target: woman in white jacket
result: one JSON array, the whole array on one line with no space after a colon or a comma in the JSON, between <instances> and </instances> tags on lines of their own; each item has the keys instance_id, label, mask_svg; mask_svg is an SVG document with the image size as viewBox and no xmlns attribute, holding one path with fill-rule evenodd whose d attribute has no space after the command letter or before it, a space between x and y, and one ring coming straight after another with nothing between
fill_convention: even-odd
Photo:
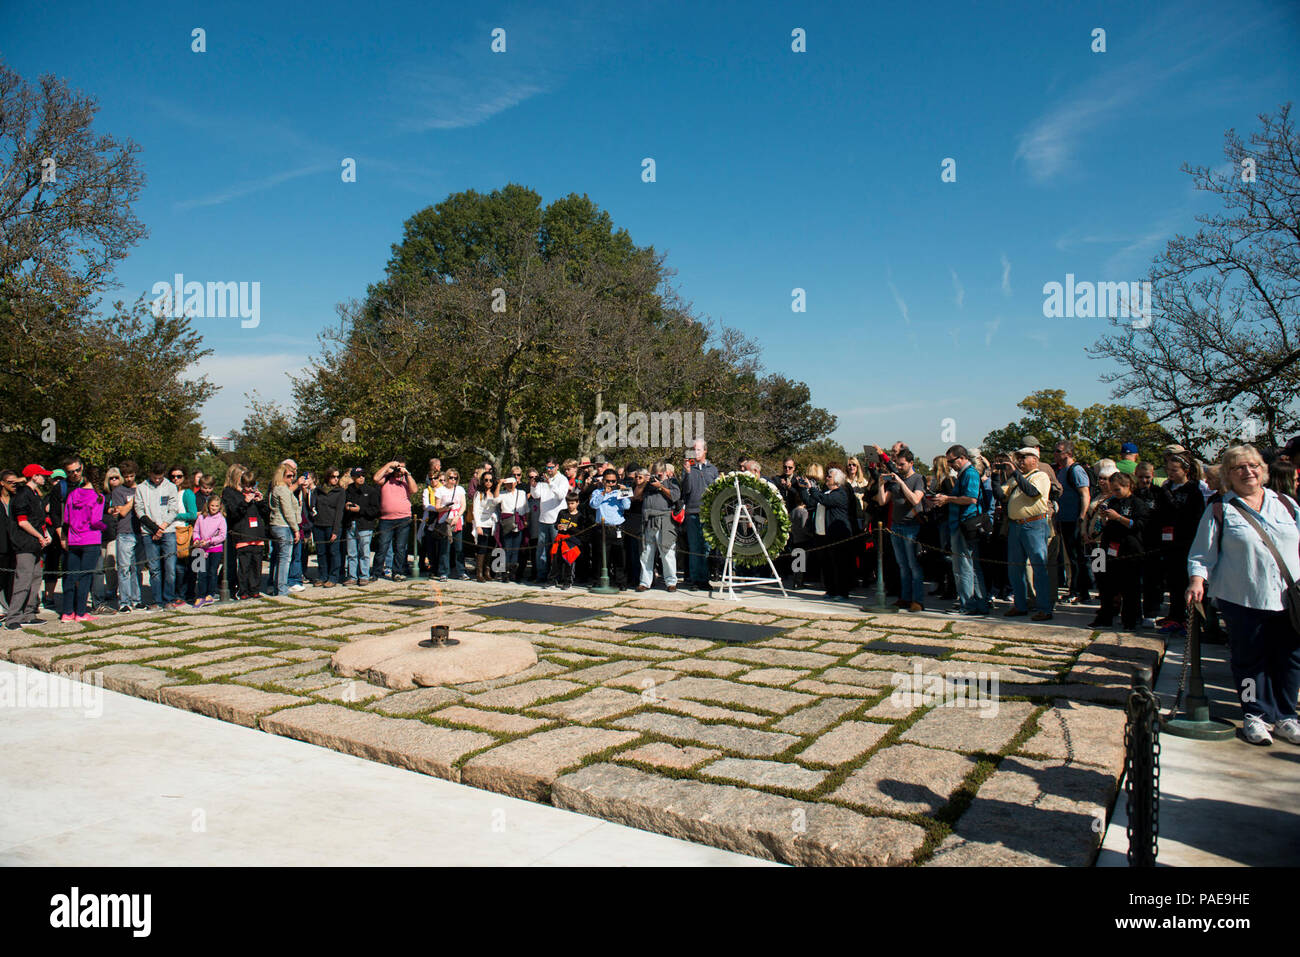
<instances>
[{"instance_id":1,"label":"woman in white jacket","mask_svg":"<svg viewBox=\"0 0 1300 957\"><path fill-rule=\"evenodd\" d=\"M499 518L499 508L500 502L494 474L486 470L479 479L472 506L473 533L477 547L476 562L476 580L480 582L491 580L492 571L488 560L495 545L495 533Z\"/></svg>"},{"instance_id":2,"label":"woman in white jacket","mask_svg":"<svg viewBox=\"0 0 1300 957\"><path fill-rule=\"evenodd\" d=\"M518 581L520 568L520 546L530 518L531 506L527 493L518 489L517 479L512 475L506 475L501 480L498 501L499 522L498 527L498 538L505 551L507 566L507 579Z\"/></svg>"}]
</instances>

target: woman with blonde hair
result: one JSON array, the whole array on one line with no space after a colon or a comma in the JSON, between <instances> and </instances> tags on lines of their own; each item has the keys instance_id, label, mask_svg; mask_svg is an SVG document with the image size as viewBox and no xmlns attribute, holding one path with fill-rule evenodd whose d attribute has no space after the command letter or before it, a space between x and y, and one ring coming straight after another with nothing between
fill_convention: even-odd
<instances>
[{"instance_id":1,"label":"woman with blonde hair","mask_svg":"<svg viewBox=\"0 0 1300 957\"><path fill-rule=\"evenodd\" d=\"M925 513L927 522L936 528L938 545L941 552L941 561L938 565L939 582L930 594L941 599L955 599L957 595L952 563L948 558L954 550L949 519L949 505L933 506ZM932 460L932 471L926 482L929 495L941 494L949 497L955 491L955 478L946 455L937 455Z\"/></svg>"},{"instance_id":2,"label":"woman with blonde hair","mask_svg":"<svg viewBox=\"0 0 1300 957\"><path fill-rule=\"evenodd\" d=\"M283 462L274 471L270 486L270 516L269 520L272 542L271 585L277 595L287 595L289 591L289 572L294 544L300 540L299 526L301 519L299 499L293 494L297 475L296 467Z\"/></svg>"},{"instance_id":3,"label":"woman with blonde hair","mask_svg":"<svg viewBox=\"0 0 1300 957\"><path fill-rule=\"evenodd\" d=\"M1225 621L1229 638L1230 665L1243 713L1243 735L1250 744L1268 745L1275 735L1292 744L1300 744L1300 724L1296 710L1300 684L1300 643L1287 606L1288 583L1300 578L1300 507L1267 487L1270 473L1258 450L1249 444L1227 449L1218 470L1224 484L1222 499L1203 512L1188 558L1189 582L1185 598L1189 604L1201 602L1210 595Z\"/></svg>"}]
</instances>

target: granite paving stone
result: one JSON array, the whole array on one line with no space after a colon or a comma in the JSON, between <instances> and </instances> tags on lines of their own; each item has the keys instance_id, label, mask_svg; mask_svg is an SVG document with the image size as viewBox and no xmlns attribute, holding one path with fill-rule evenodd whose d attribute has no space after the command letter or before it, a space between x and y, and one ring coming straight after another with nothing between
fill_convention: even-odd
<instances>
[{"instance_id":1,"label":"granite paving stone","mask_svg":"<svg viewBox=\"0 0 1300 957\"><path fill-rule=\"evenodd\" d=\"M602 720L631 710L645 704L641 696L617 689L604 687L596 689L574 698L529 709L537 713L578 723L586 723Z\"/></svg>"},{"instance_id":2,"label":"granite paving stone","mask_svg":"<svg viewBox=\"0 0 1300 957\"><path fill-rule=\"evenodd\" d=\"M468 697L465 703L486 707L524 708L546 699L559 696L585 687L573 682L556 679L540 679L485 692Z\"/></svg>"},{"instance_id":3,"label":"granite paving stone","mask_svg":"<svg viewBox=\"0 0 1300 957\"><path fill-rule=\"evenodd\" d=\"M461 769L461 779L467 784L531 800L545 800L558 773L592 755L636 740L638 735L632 732L573 726L541 732L500 745L470 759Z\"/></svg>"},{"instance_id":4,"label":"granite paving stone","mask_svg":"<svg viewBox=\"0 0 1300 957\"><path fill-rule=\"evenodd\" d=\"M259 716L280 707L301 703L304 699L294 695L274 693L232 684L197 684L162 687L158 696L161 703L249 727L256 727Z\"/></svg>"},{"instance_id":5,"label":"granite paving stone","mask_svg":"<svg viewBox=\"0 0 1300 957\"><path fill-rule=\"evenodd\" d=\"M796 755L800 762L839 765L852 761L876 745L891 729L889 725L876 722L846 721L816 738L812 745Z\"/></svg>"},{"instance_id":6,"label":"granite paving stone","mask_svg":"<svg viewBox=\"0 0 1300 957\"><path fill-rule=\"evenodd\" d=\"M870 808L900 814L932 814L946 805L952 794L977 765L976 759L966 755L907 744L895 744L874 754L863 766L852 773L841 786L830 794L830 798Z\"/></svg>"},{"instance_id":7,"label":"granite paving stone","mask_svg":"<svg viewBox=\"0 0 1300 957\"><path fill-rule=\"evenodd\" d=\"M541 728L551 726L555 722L521 715L489 711L457 705L441 708L436 714L438 719L488 731L506 734L516 734L529 733Z\"/></svg>"},{"instance_id":8,"label":"granite paving stone","mask_svg":"<svg viewBox=\"0 0 1300 957\"><path fill-rule=\"evenodd\" d=\"M552 801L558 806L640 828L772 860L805 865L901 865L909 862L924 841L925 831L917 825L880 817L867 817L845 809L727 785L666 778L632 768L609 764L593 764L557 779L552 786Z\"/></svg>"},{"instance_id":9,"label":"granite paving stone","mask_svg":"<svg viewBox=\"0 0 1300 957\"><path fill-rule=\"evenodd\" d=\"M396 693L369 705L369 709L386 714L400 716L422 714L441 707L449 703L461 700L466 696L462 691L441 687L431 687Z\"/></svg>"},{"instance_id":10,"label":"granite paving stone","mask_svg":"<svg viewBox=\"0 0 1300 957\"><path fill-rule=\"evenodd\" d=\"M1023 863L1088 867L1093 861L1102 836L1093 826L1098 812L1103 818L1114 792L1114 778L1103 770L1059 761L1042 761L1009 756L980 788L968 809L957 822L953 836L961 840L939 848L932 860L936 864L986 863L969 846L963 855L961 841L1023 856Z\"/></svg>"},{"instance_id":11,"label":"granite paving stone","mask_svg":"<svg viewBox=\"0 0 1300 957\"><path fill-rule=\"evenodd\" d=\"M969 752L996 753L1010 743L1038 706L1028 702L995 700L996 707L944 706L935 707L903 733L901 740L933 747Z\"/></svg>"},{"instance_id":12,"label":"granite paving stone","mask_svg":"<svg viewBox=\"0 0 1300 957\"><path fill-rule=\"evenodd\" d=\"M722 724L706 724L693 718L648 711L612 721L616 727L653 733L665 737L717 747L743 755L757 757L770 757L787 749L800 739L795 735L765 731Z\"/></svg>"},{"instance_id":13,"label":"granite paving stone","mask_svg":"<svg viewBox=\"0 0 1300 957\"><path fill-rule=\"evenodd\" d=\"M775 730L791 732L802 735L813 734L835 723L845 715L862 705L860 700L837 698L827 698L806 708L793 712L770 726Z\"/></svg>"},{"instance_id":14,"label":"granite paving stone","mask_svg":"<svg viewBox=\"0 0 1300 957\"><path fill-rule=\"evenodd\" d=\"M305 741L364 758L454 781L462 779L455 763L466 755L497 741L492 735L477 731L443 728L417 720L390 717L371 712L322 703L287 709L262 717L260 725L264 731Z\"/></svg>"},{"instance_id":15,"label":"granite paving stone","mask_svg":"<svg viewBox=\"0 0 1300 957\"><path fill-rule=\"evenodd\" d=\"M721 751L691 746L680 746L665 742L653 742L633 749L617 753L614 757L618 760L637 761L646 764L678 770L687 770L707 760L721 756Z\"/></svg>"},{"instance_id":16,"label":"granite paving stone","mask_svg":"<svg viewBox=\"0 0 1300 957\"><path fill-rule=\"evenodd\" d=\"M720 778L760 787L768 787L799 791L810 791L817 787L827 776L829 772L811 770L792 763L751 759L724 758L702 767L699 772L703 777Z\"/></svg>"}]
</instances>

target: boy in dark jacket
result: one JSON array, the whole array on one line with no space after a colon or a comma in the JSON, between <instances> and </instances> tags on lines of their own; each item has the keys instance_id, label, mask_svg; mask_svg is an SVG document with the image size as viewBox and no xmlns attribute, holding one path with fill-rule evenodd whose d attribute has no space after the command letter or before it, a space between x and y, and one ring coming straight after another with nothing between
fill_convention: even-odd
<instances>
[{"instance_id":1,"label":"boy in dark jacket","mask_svg":"<svg viewBox=\"0 0 1300 957\"><path fill-rule=\"evenodd\" d=\"M574 579L574 567L581 554L581 537L578 533L581 526L581 518L579 510L580 497L578 493L570 492L566 497L567 511L559 514L556 523L556 540L552 545L549 578L551 584L559 580L561 590L568 590Z\"/></svg>"}]
</instances>

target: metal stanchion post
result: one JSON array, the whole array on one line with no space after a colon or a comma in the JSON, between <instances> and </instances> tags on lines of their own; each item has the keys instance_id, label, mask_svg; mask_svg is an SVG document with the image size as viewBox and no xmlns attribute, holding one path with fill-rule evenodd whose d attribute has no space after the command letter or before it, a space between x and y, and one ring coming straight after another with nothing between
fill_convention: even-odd
<instances>
[{"instance_id":1,"label":"metal stanchion post","mask_svg":"<svg viewBox=\"0 0 1300 957\"><path fill-rule=\"evenodd\" d=\"M230 586L230 576L234 568L231 558L234 548L228 534L222 550L222 565L220 591L218 604L228 604L232 602L232 594Z\"/></svg>"},{"instance_id":2,"label":"metal stanchion post","mask_svg":"<svg viewBox=\"0 0 1300 957\"><path fill-rule=\"evenodd\" d=\"M607 563L607 553L605 532L606 525L603 520L600 525L601 561L601 571L598 584L588 590L593 593L600 594L618 594L618 589L610 585Z\"/></svg>"},{"instance_id":3,"label":"metal stanchion post","mask_svg":"<svg viewBox=\"0 0 1300 957\"><path fill-rule=\"evenodd\" d=\"M1188 640L1184 653L1190 665L1190 685L1187 691L1186 702L1180 717L1171 716L1163 721L1163 729L1171 735L1200 740L1224 740L1234 738L1236 732L1235 725L1225 720L1211 717L1202 673L1200 647L1200 623L1204 616L1204 612L1199 602L1188 606L1189 628Z\"/></svg>"},{"instance_id":4,"label":"metal stanchion post","mask_svg":"<svg viewBox=\"0 0 1300 957\"><path fill-rule=\"evenodd\" d=\"M1127 855L1130 867L1154 867L1158 850L1159 771L1159 731L1158 700L1151 689L1151 670L1142 668L1135 674L1127 708L1127 720L1125 732L1125 788L1127 799L1129 849Z\"/></svg>"},{"instance_id":5,"label":"metal stanchion post","mask_svg":"<svg viewBox=\"0 0 1300 957\"><path fill-rule=\"evenodd\" d=\"M878 520L875 524L875 542L874 546L877 570L875 590L876 594L876 605L866 605L861 609L876 614L889 614L897 612L897 608L887 604L884 577L884 566L883 545L884 533L882 524Z\"/></svg>"}]
</instances>

